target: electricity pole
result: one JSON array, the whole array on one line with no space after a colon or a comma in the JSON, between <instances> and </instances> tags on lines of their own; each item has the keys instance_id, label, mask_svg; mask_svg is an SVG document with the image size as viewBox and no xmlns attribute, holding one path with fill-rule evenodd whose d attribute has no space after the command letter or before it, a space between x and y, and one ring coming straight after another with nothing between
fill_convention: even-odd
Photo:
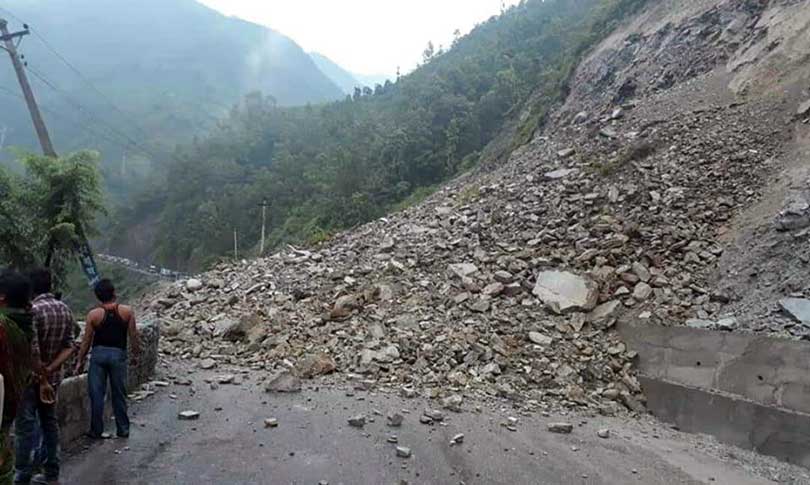
<instances>
[{"instance_id":1,"label":"electricity pole","mask_svg":"<svg viewBox=\"0 0 810 485\"><path fill-rule=\"evenodd\" d=\"M265 244L266 224L266 211L269 204L266 198L260 205L262 208L262 217L261 236L260 251L259 256L261 257L264 253Z\"/></svg>"},{"instance_id":2,"label":"electricity pole","mask_svg":"<svg viewBox=\"0 0 810 485\"><path fill-rule=\"evenodd\" d=\"M26 103L31 115L32 120L44 154L50 157L57 157L49 135L26 75L23 64L18 55L14 41L15 38L21 38L30 33L27 27L22 31L10 33L7 28L7 20L0 18L0 38L4 43L5 47L0 47L7 51L10 57L19 82L23 92Z\"/></svg>"},{"instance_id":3,"label":"electricity pole","mask_svg":"<svg viewBox=\"0 0 810 485\"><path fill-rule=\"evenodd\" d=\"M58 158L25 72L24 66L17 52L17 44L14 43L14 39L20 39L31 32L25 24L24 30L10 34L7 28L8 24L5 19L0 18L0 40L5 46L0 45L0 49L6 50L9 54L25 99L28 108L44 155L48 157ZM78 238L75 247L83 270L90 284L95 285L101 278L88 241L81 225L77 224L76 231ZM45 267L50 267L55 250L55 242L52 237L48 243L48 251L45 262Z\"/></svg>"}]
</instances>

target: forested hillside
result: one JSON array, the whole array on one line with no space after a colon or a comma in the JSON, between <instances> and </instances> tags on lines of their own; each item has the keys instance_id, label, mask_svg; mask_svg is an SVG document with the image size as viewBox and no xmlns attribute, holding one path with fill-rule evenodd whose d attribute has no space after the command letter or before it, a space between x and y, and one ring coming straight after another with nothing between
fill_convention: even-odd
<instances>
[{"instance_id":1,"label":"forested hillside","mask_svg":"<svg viewBox=\"0 0 810 485\"><path fill-rule=\"evenodd\" d=\"M428 45L421 68L395 82L355 92L349 99L324 105L288 108L258 93L247 96L209 136L183 149L175 162L119 215L122 224L112 245L137 257L152 256L174 268L198 268L232 249L235 229L244 248L256 245L260 232L259 205L265 197L269 200L270 243L327 238L331 232L379 217L395 207L426 195L439 183L478 164L485 148L496 138L502 151L487 151L489 161L528 141L543 120L548 109L563 97L571 70L584 52L645 1L641 0L528 0L475 28L470 34L457 40L449 51L438 52ZM133 247L133 233L155 235Z\"/></svg>"},{"instance_id":2,"label":"forested hillside","mask_svg":"<svg viewBox=\"0 0 810 485\"><path fill-rule=\"evenodd\" d=\"M245 93L258 89L285 106L340 100L345 94L317 68L308 55L294 41L265 27L222 15L193 0L6 0L0 3L0 17L8 18L10 30L21 30L27 21L33 32L22 41L19 52L25 56L31 81L41 104L58 152L65 153L89 147L101 151L105 179L113 195L139 187L141 179L168 158L178 143L187 143L211 129ZM10 63L3 51L0 61L0 126L4 145L37 150L38 145ZM0 160L12 158L7 151L0 152ZM72 67L65 64L59 57L67 59Z\"/></svg>"}]
</instances>

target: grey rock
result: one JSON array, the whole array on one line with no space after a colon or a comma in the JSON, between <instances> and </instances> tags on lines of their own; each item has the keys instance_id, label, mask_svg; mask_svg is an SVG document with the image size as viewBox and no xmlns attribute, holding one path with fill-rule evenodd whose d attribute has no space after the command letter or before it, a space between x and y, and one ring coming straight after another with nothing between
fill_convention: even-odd
<instances>
[{"instance_id":1,"label":"grey rock","mask_svg":"<svg viewBox=\"0 0 810 485\"><path fill-rule=\"evenodd\" d=\"M200 413L196 411L190 410L184 410L186 411L182 411L178 414L178 418L181 420L195 420L199 419L200 415Z\"/></svg>"},{"instance_id":2,"label":"grey rock","mask_svg":"<svg viewBox=\"0 0 810 485\"><path fill-rule=\"evenodd\" d=\"M571 423L561 422L556 422L554 423L549 423L547 426L548 431L553 433L564 434L570 434L573 430L573 426Z\"/></svg>"},{"instance_id":3,"label":"grey rock","mask_svg":"<svg viewBox=\"0 0 810 485\"><path fill-rule=\"evenodd\" d=\"M546 172L544 175L545 178L549 180L557 180L565 178L577 172L577 169L559 169L554 171Z\"/></svg>"},{"instance_id":4,"label":"grey rock","mask_svg":"<svg viewBox=\"0 0 810 485\"><path fill-rule=\"evenodd\" d=\"M653 291L652 287L648 284L643 282L639 282L635 287L633 294L634 299L638 301L644 301L648 299L652 295Z\"/></svg>"},{"instance_id":5,"label":"grey rock","mask_svg":"<svg viewBox=\"0 0 810 485\"><path fill-rule=\"evenodd\" d=\"M600 438L604 439L608 439L610 436L610 430L608 429L599 429L597 432L597 436Z\"/></svg>"},{"instance_id":6,"label":"grey rock","mask_svg":"<svg viewBox=\"0 0 810 485\"><path fill-rule=\"evenodd\" d=\"M355 427L361 428L365 426L366 422L366 417L362 415L356 415L358 416L349 417L348 422L350 426Z\"/></svg>"},{"instance_id":7,"label":"grey rock","mask_svg":"<svg viewBox=\"0 0 810 485\"><path fill-rule=\"evenodd\" d=\"M269 380L265 387L265 392L289 393L300 392L302 388L301 380L289 371L282 371Z\"/></svg>"},{"instance_id":8,"label":"grey rock","mask_svg":"<svg viewBox=\"0 0 810 485\"><path fill-rule=\"evenodd\" d=\"M545 271L538 274L536 283L533 292L553 313L562 314L574 311L589 311L595 308L598 297L598 285L589 278L562 271Z\"/></svg>"},{"instance_id":9,"label":"grey rock","mask_svg":"<svg viewBox=\"0 0 810 485\"><path fill-rule=\"evenodd\" d=\"M410 458L412 454L411 448L398 446L397 448L396 446L396 453L397 457L404 458Z\"/></svg>"},{"instance_id":10,"label":"grey rock","mask_svg":"<svg viewBox=\"0 0 810 485\"><path fill-rule=\"evenodd\" d=\"M557 154L560 158L567 158L575 154L575 149L571 148L567 148L558 151Z\"/></svg>"},{"instance_id":11,"label":"grey rock","mask_svg":"<svg viewBox=\"0 0 810 485\"><path fill-rule=\"evenodd\" d=\"M212 359L208 358L203 360L199 363L199 367L205 370L209 370L215 367L216 365L216 361Z\"/></svg>"},{"instance_id":12,"label":"grey rock","mask_svg":"<svg viewBox=\"0 0 810 485\"><path fill-rule=\"evenodd\" d=\"M810 325L810 300L798 298L787 298L779 301L781 309L788 315L797 321L801 323Z\"/></svg>"},{"instance_id":13,"label":"grey rock","mask_svg":"<svg viewBox=\"0 0 810 485\"><path fill-rule=\"evenodd\" d=\"M802 103L798 106L797 113L798 116L803 116L810 115L810 100L806 100L806 101Z\"/></svg>"},{"instance_id":14,"label":"grey rock","mask_svg":"<svg viewBox=\"0 0 810 485\"><path fill-rule=\"evenodd\" d=\"M550 346L553 342L553 337L547 336L535 331L531 331L528 335L530 341L535 344L542 346Z\"/></svg>"},{"instance_id":15,"label":"grey rock","mask_svg":"<svg viewBox=\"0 0 810 485\"><path fill-rule=\"evenodd\" d=\"M463 398L460 394L454 394L449 396L442 399L442 408L455 412L461 412L462 408Z\"/></svg>"},{"instance_id":16,"label":"grey rock","mask_svg":"<svg viewBox=\"0 0 810 485\"><path fill-rule=\"evenodd\" d=\"M203 285L202 281L193 278L186 281L185 286L186 290L190 292L195 292L200 290L203 289L204 285Z\"/></svg>"},{"instance_id":17,"label":"grey rock","mask_svg":"<svg viewBox=\"0 0 810 485\"><path fill-rule=\"evenodd\" d=\"M448 265L448 271L460 279L466 278L478 272L478 268L474 264L466 263L456 263Z\"/></svg>"},{"instance_id":18,"label":"grey rock","mask_svg":"<svg viewBox=\"0 0 810 485\"><path fill-rule=\"evenodd\" d=\"M387 422L389 426L394 427L400 427L404 420L404 416L398 413L395 413L388 416L387 417Z\"/></svg>"}]
</instances>

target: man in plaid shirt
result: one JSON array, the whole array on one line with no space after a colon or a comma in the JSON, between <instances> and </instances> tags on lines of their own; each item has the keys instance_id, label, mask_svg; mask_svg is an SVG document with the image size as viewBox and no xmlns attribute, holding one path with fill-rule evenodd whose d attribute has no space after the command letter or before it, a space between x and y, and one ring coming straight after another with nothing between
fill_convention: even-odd
<instances>
[{"instance_id":1,"label":"man in plaid shirt","mask_svg":"<svg viewBox=\"0 0 810 485\"><path fill-rule=\"evenodd\" d=\"M15 483L35 483L58 484L60 467L59 448L59 429L55 410L56 406L55 400L44 400L40 389L46 385L35 382L28 386L24 392L20 410L15 421L16 438L16 474ZM58 390L62 377L62 366L70 357L74 350L74 318L68 306L56 298L51 292L51 273L45 269L39 269L31 272L29 276L35 297L32 302L33 324L37 337L39 350L34 350L34 360L38 359L42 367L41 381L47 379L54 392ZM37 419L42 429L43 463L44 475L32 476L32 454L40 445L36 434Z\"/></svg>"}]
</instances>

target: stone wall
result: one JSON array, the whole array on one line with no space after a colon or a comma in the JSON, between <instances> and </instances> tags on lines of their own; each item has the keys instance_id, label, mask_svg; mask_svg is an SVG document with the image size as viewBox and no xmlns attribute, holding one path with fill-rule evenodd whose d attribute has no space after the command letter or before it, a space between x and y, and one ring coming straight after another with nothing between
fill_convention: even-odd
<instances>
[{"instance_id":1,"label":"stone wall","mask_svg":"<svg viewBox=\"0 0 810 485\"><path fill-rule=\"evenodd\" d=\"M636 322L619 324L619 330L629 349L639 353L638 366L641 382L648 400L648 409L660 419L676 424L684 431L710 434L727 443L775 456L786 461L810 467L810 377L810 343L739 333L723 332L683 327L665 327Z\"/></svg>"},{"instance_id":2,"label":"stone wall","mask_svg":"<svg viewBox=\"0 0 810 485\"><path fill-rule=\"evenodd\" d=\"M59 399L57 413L60 424L62 446L66 446L89 430L90 414L90 402L87 390L87 374L66 378L61 384L58 395ZM139 359L135 362L130 362L128 383L130 391L136 389L153 375L156 367L158 358L159 326L158 321L147 321L139 324L138 329L140 335L142 352ZM107 413L110 414L109 401L109 387Z\"/></svg>"}]
</instances>

